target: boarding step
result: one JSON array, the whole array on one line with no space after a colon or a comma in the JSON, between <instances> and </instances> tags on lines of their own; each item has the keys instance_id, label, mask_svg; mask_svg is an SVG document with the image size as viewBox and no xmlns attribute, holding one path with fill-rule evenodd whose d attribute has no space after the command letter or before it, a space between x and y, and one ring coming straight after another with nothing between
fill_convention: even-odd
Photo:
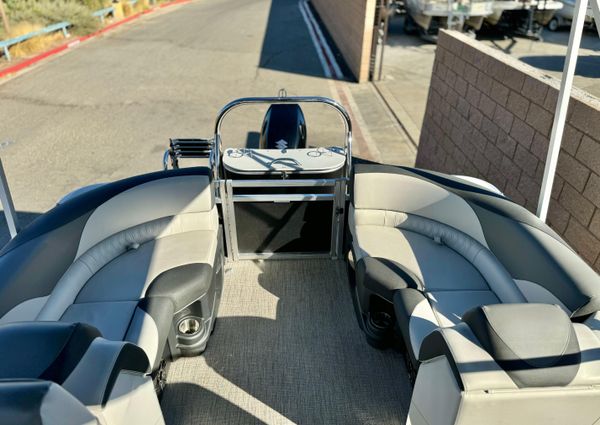
<instances>
[{"instance_id":1,"label":"boarding step","mask_svg":"<svg viewBox=\"0 0 600 425\"><path fill-rule=\"evenodd\" d=\"M165 153L163 161L164 168L167 169L169 160L170 159L172 168L179 168L179 159L192 159L213 158L214 143L214 139L170 139L170 143L169 147Z\"/></svg>"}]
</instances>

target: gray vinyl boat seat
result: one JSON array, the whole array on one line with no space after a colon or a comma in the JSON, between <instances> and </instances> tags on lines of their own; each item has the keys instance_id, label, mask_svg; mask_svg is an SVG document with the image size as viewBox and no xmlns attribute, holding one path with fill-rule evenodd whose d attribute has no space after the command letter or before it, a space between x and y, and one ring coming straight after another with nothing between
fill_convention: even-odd
<instances>
[{"instance_id":1,"label":"gray vinyl boat seat","mask_svg":"<svg viewBox=\"0 0 600 425\"><path fill-rule=\"evenodd\" d=\"M146 373L149 364L145 351L130 342L111 341L101 337L98 330L86 324L57 321L50 322L39 321L11 323L0 325L0 352L2 359L0 366L0 424L42 424L46 425L83 424L100 424L113 425L138 423L163 424L162 415L152 380Z\"/></svg>"},{"instance_id":2,"label":"gray vinyl boat seat","mask_svg":"<svg viewBox=\"0 0 600 425\"><path fill-rule=\"evenodd\" d=\"M474 308L463 314L463 322L453 327L439 328L427 336L421 344L420 356L421 364L413 391L407 425L472 425L485 424L494 425L509 424L538 425L557 424L590 425L597 424L600 413L600 340L593 330L581 323L573 323L563 309L557 305L527 303L523 304L499 304Z\"/></svg>"},{"instance_id":3,"label":"gray vinyl boat seat","mask_svg":"<svg viewBox=\"0 0 600 425\"><path fill-rule=\"evenodd\" d=\"M149 361L149 372L157 368L163 358L200 353L205 346L213 326L222 287L222 246L219 229L219 221L209 170L205 168L188 168L142 175L79 192L40 217L0 251L0 324L27 321L58 321L70 323L80 322L95 327L103 338L114 341L128 341L143 349ZM177 321L190 315L197 319L205 331L195 340L177 340Z\"/></svg>"},{"instance_id":4,"label":"gray vinyl boat seat","mask_svg":"<svg viewBox=\"0 0 600 425\"><path fill-rule=\"evenodd\" d=\"M349 217L352 258L356 272L356 292L361 321L380 310L386 310L394 317L415 371L419 365L419 353L424 339L436 329L459 325L465 312L479 306L508 303L541 303L558 305L573 320L587 320L589 326L600 330L595 314L600 308L600 277L553 231L532 214L499 194L454 177L418 169L366 164L359 164L355 168Z\"/></svg>"}]
</instances>

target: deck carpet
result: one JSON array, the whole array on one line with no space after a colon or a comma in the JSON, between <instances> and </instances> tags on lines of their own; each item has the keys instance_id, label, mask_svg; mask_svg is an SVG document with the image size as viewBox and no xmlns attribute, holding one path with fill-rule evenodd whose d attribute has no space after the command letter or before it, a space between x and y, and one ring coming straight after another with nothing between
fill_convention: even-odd
<instances>
[{"instance_id":1,"label":"deck carpet","mask_svg":"<svg viewBox=\"0 0 600 425\"><path fill-rule=\"evenodd\" d=\"M161 402L167 424L243 424L256 423L279 424L291 423L306 424L404 424L410 400L411 390L402 355L392 350L378 351L367 344L355 318L344 263L327 260L297 261L237 262L226 265L225 286L217 324L206 351L201 357L179 359L171 365L167 386Z\"/></svg>"}]
</instances>

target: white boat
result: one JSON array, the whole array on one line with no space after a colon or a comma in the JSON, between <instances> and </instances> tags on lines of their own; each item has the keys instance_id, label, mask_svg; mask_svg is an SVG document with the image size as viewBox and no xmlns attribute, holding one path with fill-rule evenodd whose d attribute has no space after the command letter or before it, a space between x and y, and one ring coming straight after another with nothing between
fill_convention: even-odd
<instances>
[{"instance_id":1,"label":"white boat","mask_svg":"<svg viewBox=\"0 0 600 425\"><path fill-rule=\"evenodd\" d=\"M542 27L548 24L556 12L563 8L563 3L556 0L495 0L493 4L493 12L485 18L486 23L492 26L496 26L500 28L505 32L535 38L541 38Z\"/></svg>"},{"instance_id":2,"label":"white boat","mask_svg":"<svg viewBox=\"0 0 600 425\"><path fill-rule=\"evenodd\" d=\"M574 17L575 5L575 0L561 0L563 7L557 11L550 21L548 22L547 26L551 31L555 31L562 27L570 25ZM585 21L586 26L590 27L594 25L593 12L591 6L592 5L588 5Z\"/></svg>"},{"instance_id":3,"label":"white boat","mask_svg":"<svg viewBox=\"0 0 600 425\"><path fill-rule=\"evenodd\" d=\"M488 0L407 0L406 5L407 13L416 25L419 32L423 35L435 35L440 28L454 29L460 31L466 31L470 30L475 31L480 29L484 18L492 13L492 7L493 1Z\"/></svg>"}]
</instances>

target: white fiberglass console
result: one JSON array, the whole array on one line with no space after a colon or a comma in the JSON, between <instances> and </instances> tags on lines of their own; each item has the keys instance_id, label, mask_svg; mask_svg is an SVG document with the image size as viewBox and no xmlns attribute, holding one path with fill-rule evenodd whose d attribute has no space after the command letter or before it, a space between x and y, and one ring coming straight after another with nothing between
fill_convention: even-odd
<instances>
[{"instance_id":1,"label":"white fiberglass console","mask_svg":"<svg viewBox=\"0 0 600 425\"><path fill-rule=\"evenodd\" d=\"M342 147L331 147L323 148L318 148L286 149L264 149L230 148L225 150L222 158L223 166L227 172L237 174L258 176L262 175L313 174L323 174L334 173L342 169L346 163L346 153Z\"/></svg>"}]
</instances>

